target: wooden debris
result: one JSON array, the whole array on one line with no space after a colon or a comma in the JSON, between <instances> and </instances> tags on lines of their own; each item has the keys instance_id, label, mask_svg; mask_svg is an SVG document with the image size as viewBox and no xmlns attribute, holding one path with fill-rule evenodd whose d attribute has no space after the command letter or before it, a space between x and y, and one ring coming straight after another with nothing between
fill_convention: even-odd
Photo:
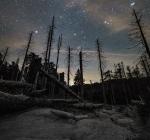
<instances>
[{"instance_id":1,"label":"wooden debris","mask_svg":"<svg viewBox=\"0 0 150 140\"><path fill-rule=\"evenodd\" d=\"M88 115L77 115L77 116L72 113L67 112L59 110L52 110L51 112L55 115L61 118L66 119L72 119L77 121L83 119L87 119L88 117Z\"/></svg>"},{"instance_id":2,"label":"wooden debris","mask_svg":"<svg viewBox=\"0 0 150 140\"><path fill-rule=\"evenodd\" d=\"M30 93L29 96L34 97L40 97L44 96L47 90L48 89L43 89L41 90L35 90Z\"/></svg>"},{"instance_id":3,"label":"wooden debris","mask_svg":"<svg viewBox=\"0 0 150 140\"><path fill-rule=\"evenodd\" d=\"M58 84L56 85L60 85L58 86L62 88L62 89L66 91L66 93L68 93L80 101L83 102L83 101L77 94L73 92L70 88L59 81L53 76L49 74L47 74L47 72L43 70L40 71L48 78L52 80L56 83Z\"/></svg>"},{"instance_id":4,"label":"wooden debris","mask_svg":"<svg viewBox=\"0 0 150 140\"><path fill-rule=\"evenodd\" d=\"M27 88L25 87L29 88L32 88L32 84L25 83L16 81L10 81L4 80L0 80L0 86L5 86L18 88L16 87L21 88L22 87Z\"/></svg>"},{"instance_id":5,"label":"wooden debris","mask_svg":"<svg viewBox=\"0 0 150 140\"><path fill-rule=\"evenodd\" d=\"M78 104L73 104L72 106L79 109L86 109L90 110L98 108L102 108L103 106L103 104L99 104L87 103L76 103Z\"/></svg>"}]
</instances>

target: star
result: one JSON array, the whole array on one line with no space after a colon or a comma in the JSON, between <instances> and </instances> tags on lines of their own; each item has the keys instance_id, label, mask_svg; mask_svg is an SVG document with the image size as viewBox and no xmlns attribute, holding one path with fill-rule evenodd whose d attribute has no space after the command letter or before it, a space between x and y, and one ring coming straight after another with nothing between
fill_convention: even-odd
<instances>
[{"instance_id":1,"label":"star","mask_svg":"<svg viewBox=\"0 0 150 140\"><path fill-rule=\"evenodd\" d=\"M135 2L132 2L130 5L132 8L135 4Z\"/></svg>"},{"instance_id":2,"label":"star","mask_svg":"<svg viewBox=\"0 0 150 140\"><path fill-rule=\"evenodd\" d=\"M35 30L35 34L38 34L40 32L37 30Z\"/></svg>"},{"instance_id":3,"label":"star","mask_svg":"<svg viewBox=\"0 0 150 140\"><path fill-rule=\"evenodd\" d=\"M77 33L73 33L73 36L77 36Z\"/></svg>"}]
</instances>

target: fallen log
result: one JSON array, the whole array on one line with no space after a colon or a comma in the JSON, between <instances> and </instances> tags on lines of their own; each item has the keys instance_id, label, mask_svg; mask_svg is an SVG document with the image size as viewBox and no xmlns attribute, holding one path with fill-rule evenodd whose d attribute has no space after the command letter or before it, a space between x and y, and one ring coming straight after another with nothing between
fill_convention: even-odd
<instances>
[{"instance_id":1,"label":"fallen log","mask_svg":"<svg viewBox=\"0 0 150 140\"><path fill-rule=\"evenodd\" d=\"M16 81L0 80L0 86L5 86L19 88L24 88L22 87L27 88L32 88L32 84L22 82Z\"/></svg>"},{"instance_id":2,"label":"fallen log","mask_svg":"<svg viewBox=\"0 0 150 140\"><path fill-rule=\"evenodd\" d=\"M46 95L46 93L47 89L43 89L41 90L35 90L30 93L29 94L30 97L42 97Z\"/></svg>"},{"instance_id":3,"label":"fallen log","mask_svg":"<svg viewBox=\"0 0 150 140\"><path fill-rule=\"evenodd\" d=\"M52 99L38 98L33 98L34 101L37 106L44 107L55 107L53 108L58 107L69 107L73 104L78 102L78 100L73 100L59 99Z\"/></svg>"},{"instance_id":4,"label":"fallen log","mask_svg":"<svg viewBox=\"0 0 150 140\"><path fill-rule=\"evenodd\" d=\"M15 111L19 111L27 108L33 106L33 104L32 100L28 97L24 95L13 95L6 93L0 91L0 112L1 114L6 113L10 113Z\"/></svg>"},{"instance_id":5,"label":"fallen log","mask_svg":"<svg viewBox=\"0 0 150 140\"><path fill-rule=\"evenodd\" d=\"M77 121L83 119L87 119L88 117L88 115L75 115L72 113L67 112L59 110L51 110L52 113L57 116L63 119L72 119Z\"/></svg>"},{"instance_id":6,"label":"fallen log","mask_svg":"<svg viewBox=\"0 0 150 140\"><path fill-rule=\"evenodd\" d=\"M0 99L6 99L12 101L18 101L16 100L20 101L24 101L30 98L24 95L13 95L6 93L0 91Z\"/></svg>"},{"instance_id":7,"label":"fallen log","mask_svg":"<svg viewBox=\"0 0 150 140\"><path fill-rule=\"evenodd\" d=\"M72 107L79 109L83 109L90 110L98 108L102 108L104 105L103 104L99 104L87 103L76 103L78 104L73 104Z\"/></svg>"},{"instance_id":8,"label":"fallen log","mask_svg":"<svg viewBox=\"0 0 150 140\"><path fill-rule=\"evenodd\" d=\"M144 101L138 100L131 100L131 104L134 105L145 105Z\"/></svg>"},{"instance_id":9,"label":"fallen log","mask_svg":"<svg viewBox=\"0 0 150 140\"><path fill-rule=\"evenodd\" d=\"M80 101L83 102L83 99L82 99L74 92L67 86L62 83L58 80L52 75L49 74L45 71L41 69L41 72L48 78L54 81L56 84L60 86L60 88L61 88L67 92L65 93L68 93L72 95L72 96L76 98Z\"/></svg>"}]
</instances>

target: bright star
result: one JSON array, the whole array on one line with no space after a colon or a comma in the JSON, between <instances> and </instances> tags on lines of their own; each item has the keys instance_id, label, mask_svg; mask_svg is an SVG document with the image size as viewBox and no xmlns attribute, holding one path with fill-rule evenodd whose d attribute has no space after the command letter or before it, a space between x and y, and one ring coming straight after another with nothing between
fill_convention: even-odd
<instances>
[{"instance_id":1,"label":"bright star","mask_svg":"<svg viewBox=\"0 0 150 140\"><path fill-rule=\"evenodd\" d=\"M35 30L35 34L38 34L38 30Z\"/></svg>"},{"instance_id":2,"label":"bright star","mask_svg":"<svg viewBox=\"0 0 150 140\"><path fill-rule=\"evenodd\" d=\"M135 2L132 2L130 5L131 7L135 5Z\"/></svg>"}]
</instances>

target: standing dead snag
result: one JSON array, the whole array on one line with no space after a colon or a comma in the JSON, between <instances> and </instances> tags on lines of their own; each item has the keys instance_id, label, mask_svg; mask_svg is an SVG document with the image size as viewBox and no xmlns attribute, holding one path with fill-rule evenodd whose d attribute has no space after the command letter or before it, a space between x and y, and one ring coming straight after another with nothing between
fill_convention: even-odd
<instances>
[{"instance_id":1,"label":"standing dead snag","mask_svg":"<svg viewBox=\"0 0 150 140\"><path fill-rule=\"evenodd\" d=\"M1 69L1 68L5 60L8 53L8 49L10 48L6 48L6 50L1 63L0 66L0 71Z\"/></svg>"},{"instance_id":2,"label":"standing dead snag","mask_svg":"<svg viewBox=\"0 0 150 140\"><path fill-rule=\"evenodd\" d=\"M71 54L71 49L69 45L68 50L68 65L67 78L67 83L69 87L70 84L70 66Z\"/></svg>"},{"instance_id":3,"label":"standing dead snag","mask_svg":"<svg viewBox=\"0 0 150 140\"><path fill-rule=\"evenodd\" d=\"M29 40L27 46L25 55L22 66L20 74L20 76L19 80L21 80L21 78L22 78L25 65L26 60L28 53L31 43L33 35L33 33L32 31L29 35Z\"/></svg>"},{"instance_id":4,"label":"standing dead snag","mask_svg":"<svg viewBox=\"0 0 150 140\"><path fill-rule=\"evenodd\" d=\"M47 43L46 53L45 58L45 63L44 68L47 72L50 66L51 51L53 39L55 24L54 26L55 22L55 18L53 15L52 23L49 28L48 36ZM46 88L47 82L47 78L43 77L42 82L43 80L42 84L43 82L43 87Z\"/></svg>"},{"instance_id":5,"label":"standing dead snag","mask_svg":"<svg viewBox=\"0 0 150 140\"><path fill-rule=\"evenodd\" d=\"M101 78L101 80L103 92L104 104L107 104L107 100L106 96L104 92L104 80L103 75L102 62L102 50L100 46L99 40L97 38L96 42L97 46L97 50L99 62L99 67Z\"/></svg>"},{"instance_id":6,"label":"standing dead snag","mask_svg":"<svg viewBox=\"0 0 150 140\"><path fill-rule=\"evenodd\" d=\"M149 58L150 60L150 50L148 44L148 43L145 36L143 31L143 27L141 25L141 16L139 17L136 12L134 8L133 11L133 16L134 16L136 21L135 22L136 25L138 29L135 29L133 34L131 35L135 38L138 39L138 44L136 46L140 44L142 44L143 48L144 47Z\"/></svg>"},{"instance_id":7,"label":"standing dead snag","mask_svg":"<svg viewBox=\"0 0 150 140\"><path fill-rule=\"evenodd\" d=\"M149 77L149 71L147 61L144 60L146 59L142 56L141 55L140 61L143 68L145 72L147 77Z\"/></svg>"},{"instance_id":8,"label":"standing dead snag","mask_svg":"<svg viewBox=\"0 0 150 140\"><path fill-rule=\"evenodd\" d=\"M80 93L82 98L84 98L84 86L83 73L83 65L82 61L83 63L82 54L82 49L79 53L79 57L80 69L80 77L81 81L80 79L81 83L81 88Z\"/></svg>"},{"instance_id":9,"label":"standing dead snag","mask_svg":"<svg viewBox=\"0 0 150 140\"><path fill-rule=\"evenodd\" d=\"M62 45L62 33L59 37L58 42L57 54L56 67L56 73L58 68L59 57L60 49Z\"/></svg>"},{"instance_id":10,"label":"standing dead snag","mask_svg":"<svg viewBox=\"0 0 150 140\"><path fill-rule=\"evenodd\" d=\"M3 58L2 63L3 64L5 60L8 53L8 49L10 48L6 48L6 50Z\"/></svg>"},{"instance_id":11,"label":"standing dead snag","mask_svg":"<svg viewBox=\"0 0 150 140\"><path fill-rule=\"evenodd\" d=\"M124 63L123 62L119 63L121 64L122 73L124 78L126 79L127 77L125 72Z\"/></svg>"},{"instance_id":12,"label":"standing dead snag","mask_svg":"<svg viewBox=\"0 0 150 140\"><path fill-rule=\"evenodd\" d=\"M47 57L48 61L48 64L50 62L51 54L51 50L53 38L55 25L55 17L53 15L52 24L50 27L50 36L48 44L48 49L49 47L48 52L48 59Z\"/></svg>"},{"instance_id":13,"label":"standing dead snag","mask_svg":"<svg viewBox=\"0 0 150 140\"><path fill-rule=\"evenodd\" d=\"M47 45L45 59L45 69L47 69L48 58L49 46L50 39L51 33L51 28L50 26L48 34Z\"/></svg>"}]
</instances>

